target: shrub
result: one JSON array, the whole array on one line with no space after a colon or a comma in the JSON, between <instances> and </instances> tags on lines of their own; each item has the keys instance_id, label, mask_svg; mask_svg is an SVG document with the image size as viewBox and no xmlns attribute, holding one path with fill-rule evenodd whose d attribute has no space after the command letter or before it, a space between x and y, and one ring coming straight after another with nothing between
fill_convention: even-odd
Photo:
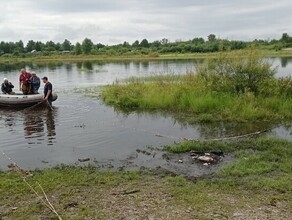
<instances>
[{"instance_id":1,"label":"shrub","mask_svg":"<svg viewBox=\"0 0 292 220\"><path fill-rule=\"evenodd\" d=\"M197 71L200 76L206 78L213 91L227 92L242 93L251 92L257 95L264 90L260 87L263 85L263 82L273 79L277 69L272 69L272 64L260 57L260 55L257 50L252 48L247 51L234 52L230 53L222 53L217 57L209 60L204 64L200 66Z\"/></svg>"}]
</instances>

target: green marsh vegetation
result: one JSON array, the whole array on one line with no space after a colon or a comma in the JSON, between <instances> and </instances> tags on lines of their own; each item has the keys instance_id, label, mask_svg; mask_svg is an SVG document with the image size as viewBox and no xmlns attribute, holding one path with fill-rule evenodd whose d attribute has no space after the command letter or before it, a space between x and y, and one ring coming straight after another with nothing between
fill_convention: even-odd
<instances>
[{"instance_id":1,"label":"green marsh vegetation","mask_svg":"<svg viewBox=\"0 0 292 220\"><path fill-rule=\"evenodd\" d=\"M170 75L162 76L162 75L143 78L133 78L125 82L118 82L103 89L101 96L105 103L121 109L130 110L160 110L190 115L194 120L202 122L225 121L237 121L241 122L257 120L273 120L278 121L292 119L292 79L288 77L279 79L274 77L276 71L269 62L262 58L260 52L253 47L246 51L224 52L219 53L216 57L208 59L204 64L198 65L196 73L188 73L182 76Z\"/></svg>"}]
</instances>

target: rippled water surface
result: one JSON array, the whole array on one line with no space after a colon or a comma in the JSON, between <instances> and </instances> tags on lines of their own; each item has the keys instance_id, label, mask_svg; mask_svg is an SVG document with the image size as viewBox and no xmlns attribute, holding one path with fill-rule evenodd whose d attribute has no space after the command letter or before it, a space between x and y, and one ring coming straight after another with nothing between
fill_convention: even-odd
<instances>
[{"instance_id":1,"label":"rippled water surface","mask_svg":"<svg viewBox=\"0 0 292 220\"><path fill-rule=\"evenodd\" d=\"M93 161L120 160L125 159L139 149L149 146L159 146L170 144L183 138L209 138L238 135L250 133L260 130L271 129L269 134L292 139L291 129L280 125L260 124L234 124L190 125L174 116L157 113L148 114L134 113L128 114L117 112L112 108L104 105L96 98L89 98L75 92L75 89L99 85L104 85L133 76L144 76L153 74L174 73L183 74L189 71L195 71L195 66L203 60L172 60L168 61L134 62L122 62L108 63L104 62L58 63L34 64L30 63L13 65L5 64L0 64L0 78L8 78L17 86L18 70L25 65L27 69L35 71L42 76L48 76L60 98L54 104L54 111L40 108L29 112L25 111L0 109L0 150L17 162L23 168L39 168L52 166L63 163L68 164L77 164L79 158L89 158ZM287 76L292 73L292 58L274 58L270 60L276 68L278 65L278 77ZM5 169L10 162L2 155L0 159L0 168Z\"/></svg>"}]
</instances>

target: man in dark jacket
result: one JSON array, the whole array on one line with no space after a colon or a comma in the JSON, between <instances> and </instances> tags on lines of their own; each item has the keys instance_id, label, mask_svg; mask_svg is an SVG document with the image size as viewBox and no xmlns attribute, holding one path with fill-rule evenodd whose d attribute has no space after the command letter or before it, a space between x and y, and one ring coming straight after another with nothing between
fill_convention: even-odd
<instances>
[{"instance_id":1,"label":"man in dark jacket","mask_svg":"<svg viewBox=\"0 0 292 220\"><path fill-rule=\"evenodd\" d=\"M12 90L14 87L12 83L7 80L9 79L4 78L4 81L1 86L1 90L3 94L10 94L8 95L14 94Z\"/></svg>"},{"instance_id":2,"label":"man in dark jacket","mask_svg":"<svg viewBox=\"0 0 292 220\"><path fill-rule=\"evenodd\" d=\"M44 100L48 102L50 106L52 105L52 101L53 97L52 92L53 87L51 83L49 82L47 77L43 77L42 79L44 84L45 84L44 89Z\"/></svg>"}]
</instances>

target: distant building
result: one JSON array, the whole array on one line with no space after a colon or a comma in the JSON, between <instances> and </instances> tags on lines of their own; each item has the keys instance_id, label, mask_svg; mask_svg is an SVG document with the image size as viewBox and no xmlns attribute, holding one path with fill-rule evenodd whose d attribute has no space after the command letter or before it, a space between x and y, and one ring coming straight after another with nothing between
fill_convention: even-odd
<instances>
[{"instance_id":1,"label":"distant building","mask_svg":"<svg viewBox=\"0 0 292 220\"><path fill-rule=\"evenodd\" d=\"M61 54L70 54L72 52L70 51L61 51Z\"/></svg>"}]
</instances>

